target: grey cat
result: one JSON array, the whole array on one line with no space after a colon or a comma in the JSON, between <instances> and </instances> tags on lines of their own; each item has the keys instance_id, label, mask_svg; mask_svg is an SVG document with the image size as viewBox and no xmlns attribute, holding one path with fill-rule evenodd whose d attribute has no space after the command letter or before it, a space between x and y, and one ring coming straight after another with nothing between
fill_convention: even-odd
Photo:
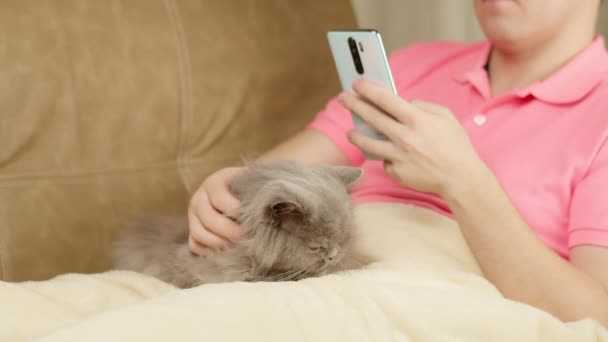
<instances>
[{"instance_id":1,"label":"grey cat","mask_svg":"<svg viewBox=\"0 0 608 342\"><path fill-rule=\"evenodd\" d=\"M183 288L193 287L201 284L237 281L280 281L293 280L361 267L371 260L354 250L353 243L356 233L349 191L358 181L363 174L360 168L332 166L306 166L283 161L264 165L251 165L231 182L231 191L242 203L236 216L243 229L243 238L223 251L206 256L197 256L191 253L188 247L188 223L185 217L150 217L118 240L113 249L114 268L142 272Z\"/></svg>"}]
</instances>

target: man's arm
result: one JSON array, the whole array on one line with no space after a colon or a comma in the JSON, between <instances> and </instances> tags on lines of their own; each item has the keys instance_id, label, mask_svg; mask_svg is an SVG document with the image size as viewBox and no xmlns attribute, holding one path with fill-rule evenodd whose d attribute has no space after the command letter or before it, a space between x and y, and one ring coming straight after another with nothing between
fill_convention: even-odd
<instances>
[{"instance_id":1,"label":"man's arm","mask_svg":"<svg viewBox=\"0 0 608 342\"><path fill-rule=\"evenodd\" d=\"M348 164L348 159L332 141L323 134L313 129L305 129L292 137L268 151L259 157L257 161L266 162L283 159L305 164L325 164L344 165Z\"/></svg>"}]
</instances>

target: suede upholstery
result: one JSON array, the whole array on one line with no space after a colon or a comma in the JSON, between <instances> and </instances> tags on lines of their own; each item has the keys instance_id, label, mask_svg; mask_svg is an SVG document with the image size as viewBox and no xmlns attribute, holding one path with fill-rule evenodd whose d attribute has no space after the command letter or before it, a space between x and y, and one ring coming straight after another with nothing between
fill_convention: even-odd
<instances>
[{"instance_id":1,"label":"suede upholstery","mask_svg":"<svg viewBox=\"0 0 608 342\"><path fill-rule=\"evenodd\" d=\"M97 272L109 269L109 247L117 232L137 216L147 212L185 214L189 196L208 174L219 168L239 163L242 157L253 157L303 127L331 96L339 92L339 85L325 36L327 29L356 26L349 0L288 1L284 0L113 0L109 1L77 0L40 1L30 0L5 0L0 3L0 280L16 281L45 279L65 272Z\"/></svg>"}]
</instances>

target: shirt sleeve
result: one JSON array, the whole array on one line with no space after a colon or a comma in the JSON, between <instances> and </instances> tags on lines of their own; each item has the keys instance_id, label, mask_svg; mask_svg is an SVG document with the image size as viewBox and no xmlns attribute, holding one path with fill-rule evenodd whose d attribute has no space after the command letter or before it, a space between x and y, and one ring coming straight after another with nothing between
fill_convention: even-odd
<instances>
[{"instance_id":1,"label":"shirt sleeve","mask_svg":"<svg viewBox=\"0 0 608 342\"><path fill-rule=\"evenodd\" d=\"M360 149L350 143L347 137L347 132L354 128L354 124L351 118L350 111L343 106L338 102L337 98L333 98L328 103L324 110L317 114L308 127L317 130L329 138L347 158L351 165L359 165L363 163L364 157Z\"/></svg>"},{"instance_id":2,"label":"shirt sleeve","mask_svg":"<svg viewBox=\"0 0 608 342\"><path fill-rule=\"evenodd\" d=\"M591 245L608 247L608 144L605 143L596 156L587 174L575 187L570 207L569 234L569 239L568 244L569 248L584 245Z\"/></svg>"}]
</instances>

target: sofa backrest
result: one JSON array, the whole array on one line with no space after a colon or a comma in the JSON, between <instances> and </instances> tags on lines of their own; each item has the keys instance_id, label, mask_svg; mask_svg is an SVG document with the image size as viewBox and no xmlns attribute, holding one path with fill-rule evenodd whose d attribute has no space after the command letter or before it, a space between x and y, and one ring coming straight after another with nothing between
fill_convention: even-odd
<instances>
[{"instance_id":1,"label":"sofa backrest","mask_svg":"<svg viewBox=\"0 0 608 342\"><path fill-rule=\"evenodd\" d=\"M71 0L54 1L8 0L0 2L0 279L12 281L44 279L64 272L97 272L109 269L109 245L121 228L143 213L185 214L190 195L208 174L219 168L239 163L242 157L252 158L303 127L340 88L324 33L330 28L356 26L349 0L286 1L282 0L115 0L111 1Z\"/></svg>"}]
</instances>

